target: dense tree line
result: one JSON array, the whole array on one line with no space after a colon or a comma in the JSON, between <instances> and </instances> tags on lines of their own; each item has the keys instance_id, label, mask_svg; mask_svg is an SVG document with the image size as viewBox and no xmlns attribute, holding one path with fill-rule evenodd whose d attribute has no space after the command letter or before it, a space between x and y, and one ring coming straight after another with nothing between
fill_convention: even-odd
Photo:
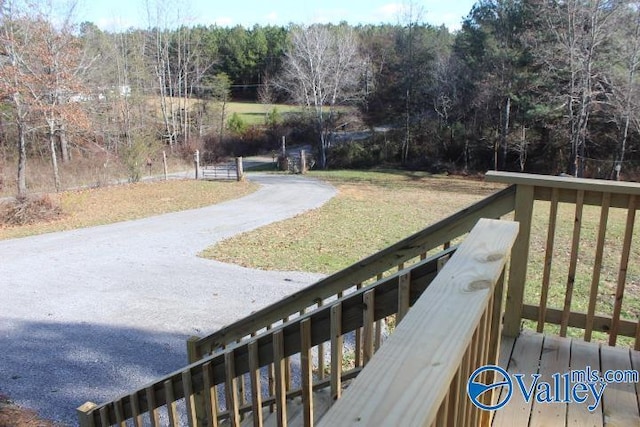
<instances>
[{"instance_id":1,"label":"dense tree line","mask_svg":"<svg viewBox=\"0 0 640 427\"><path fill-rule=\"evenodd\" d=\"M295 132L315 140L321 165L332 167L394 164L438 170L482 171L490 168L617 178L637 178L640 161L640 3L636 1L572 0L479 0L456 32L426 24L418 10L411 10L398 23L360 26L338 25L233 27L169 25L166 17L150 15L149 28L107 32L90 23L72 26L70 16L63 20L27 2L0 0L0 144L3 164L18 164L18 192L26 192L26 160L33 155L49 156L58 185L58 160L67 163L79 156L99 156L128 160L133 168L157 146L187 155L207 142L217 147L229 139L245 145L268 134ZM270 102L292 102L309 107L310 114L283 128L276 113L259 128L243 126L236 116L230 129L225 105L230 99ZM347 131L378 128L365 139ZM235 145L227 145L227 152L247 150Z\"/></svg>"}]
</instances>

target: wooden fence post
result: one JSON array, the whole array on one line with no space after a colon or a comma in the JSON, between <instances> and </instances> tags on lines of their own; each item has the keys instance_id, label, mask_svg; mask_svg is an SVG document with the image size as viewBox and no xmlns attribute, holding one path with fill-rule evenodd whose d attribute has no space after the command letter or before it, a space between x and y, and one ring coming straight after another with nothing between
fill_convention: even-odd
<instances>
[{"instance_id":1,"label":"wooden fence post","mask_svg":"<svg viewBox=\"0 0 640 427\"><path fill-rule=\"evenodd\" d=\"M167 164L166 151L163 150L163 163L164 177L165 181L168 180L168 171Z\"/></svg>"},{"instance_id":2,"label":"wooden fence post","mask_svg":"<svg viewBox=\"0 0 640 427\"><path fill-rule=\"evenodd\" d=\"M199 150L196 150L194 154L195 175L195 179L198 180L199 178L199 171L200 161Z\"/></svg>"},{"instance_id":3,"label":"wooden fence post","mask_svg":"<svg viewBox=\"0 0 640 427\"><path fill-rule=\"evenodd\" d=\"M243 164L243 158L241 157L237 157L236 160L236 167L237 181L242 181L244 177Z\"/></svg>"},{"instance_id":4,"label":"wooden fence post","mask_svg":"<svg viewBox=\"0 0 640 427\"><path fill-rule=\"evenodd\" d=\"M531 227L534 195L534 186L518 184L516 190L515 211L514 220L520 224L518 236L513 246L509 274L503 333L507 336L516 337L520 330L520 325L522 318L522 314L524 291L526 280Z\"/></svg>"},{"instance_id":5,"label":"wooden fence post","mask_svg":"<svg viewBox=\"0 0 640 427\"><path fill-rule=\"evenodd\" d=\"M301 150L300 153L300 170L301 174L305 174L307 172L306 155L305 150Z\"/></svg>"}]
</instances>

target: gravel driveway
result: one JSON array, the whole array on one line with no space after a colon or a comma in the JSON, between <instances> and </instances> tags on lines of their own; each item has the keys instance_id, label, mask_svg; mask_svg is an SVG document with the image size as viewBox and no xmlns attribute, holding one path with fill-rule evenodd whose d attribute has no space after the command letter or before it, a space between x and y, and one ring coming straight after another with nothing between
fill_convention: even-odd
<instances>
[{"instance_id":1,"label":"gravel driveway","mask_svg":"<svg viewBox=\"0 0 640 427\"><path fill-rule=\"evenodd\" d=\"M335 195L334 188L314 180L291 176L253 175L249 178L263 185L258 191L244 198L209 207L109 225L0 242L0 392L8 394L17 404L36 410L40 416L71 425L76 425L75 408L88 400L98 403L108 401L186 364L186 339L192 335L205 335L317 280L319 275L291 272L269 272L248 269L198 258L195 254L216 241L318 207Z\"/></svg>"}]
</instances>

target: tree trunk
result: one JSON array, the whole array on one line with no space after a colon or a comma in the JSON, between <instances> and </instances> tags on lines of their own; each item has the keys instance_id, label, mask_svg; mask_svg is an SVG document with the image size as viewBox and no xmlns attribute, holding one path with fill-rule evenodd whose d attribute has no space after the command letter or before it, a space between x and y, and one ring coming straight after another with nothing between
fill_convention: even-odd
<instances>
[{"instance_id":1,"label":"tree trunk","mask_svg":"<svg viewBox=\"0 0 640 427\"><path fill-rule=\"evenodd\" d=\"M17 123L18 135L18 163L17 176L18 196L22 197L26 196L27 191L26 180L26 161L27 157L26 152L26 145L24 125L20 122Z\"/></svg>"},{"instance_id":2,"label":"tree trunk","mask_svg":"<svg viewBox=\"0 0 640 427\"><path fill-rule=\"evenodd\" d=\"M511 101L510 97L507 97L505 103L504 111L503 124L501 132L501 143L502 147L501 158L501 167L503 171L507 169L508 140L507 139L509 131L510 123L510 119Z\"/></svg>"},{"instance_id":3,"label":"tree trunk","mask_svg":"<svg viewBox=\"0 0 640 427\"><path fill-rule=\"evenodd\" d=\"M60 145L62 162L64 164L69 163L71 159L70 150L69 152L68 141L66 135L66 130L64 124L61 124L57 132Z\"/></svg>"},{"instance_id":4,"label":"tree trunk","mask_svg":"<svg viewBox=\"0 0 640 427\"><path fill-rule=\"evenodd\" d=\"M52 120L49 123L49 142L51 153L51 158L55 189L56 189L56 192L60 191L61 186L60 181L59 171L57 159L56 147L55 126Z\"/></svg>"}]
</instances>

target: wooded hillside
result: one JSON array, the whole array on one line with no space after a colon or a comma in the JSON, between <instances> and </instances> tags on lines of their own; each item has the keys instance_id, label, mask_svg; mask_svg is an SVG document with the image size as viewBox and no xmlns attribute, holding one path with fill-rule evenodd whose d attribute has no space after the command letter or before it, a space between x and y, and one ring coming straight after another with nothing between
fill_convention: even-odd
<instances>
[{"instance_id":1,"label":"wooded hillside","mask_svg":"<svg viewBox=\"0 0 640 427\"><path fill-rule=\"evenodd\" d=\"M607 178L639 179L640 158L640 1L556 0L481 0L473 7L457 33L424 23L426 16L416 8L395 24L352 26L348 24L235 27L185 26L175 19L180 11L166 11L167 16L150 16L149 27L114 33L103 31L92 23L74 24L72 12L63 19L27 2L0 0L0 184L27 193L30 159L46 159L59 186L58 166L97 157L103 165L116 161L134 168L160 148L189 158L195 149L215 152L215 156L276 149L283 134L292 144L314 144L320 164L329 167L365 167L391 164L437 171L517 170ZM231 117L225 106L231 99L253 102L290 102L309 107L307 116L282 115L275 111L265 117L265 124L248 126L239 116ZM357 132L380 127L377 132Z\"/></svg>"}]
</instances>

